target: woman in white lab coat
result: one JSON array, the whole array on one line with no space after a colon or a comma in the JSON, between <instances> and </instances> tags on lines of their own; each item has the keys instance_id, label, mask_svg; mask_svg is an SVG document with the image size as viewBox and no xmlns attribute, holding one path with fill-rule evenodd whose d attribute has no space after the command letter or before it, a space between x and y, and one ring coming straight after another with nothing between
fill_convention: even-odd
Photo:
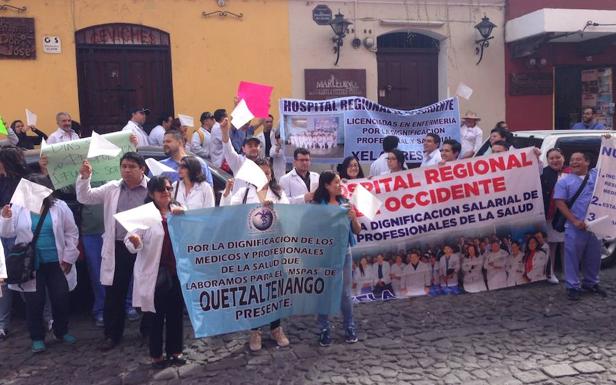
<instances>
[{"instance_id":1,"label":"woman in white lab coat","mask_svg":"<svg viewBox=\"0 0 616 385\"><path fill-rule=\"evenodd\" d=\"M232 182L228 183L221 199L221 206L259 203L262 204L289 204L289 200L282 188L278 185L274 176L273 176L269 161L263 158L259 158L254 161L263 171L269 181L259 192L253 184L239 189L236 193L231 196L231 192L233 188ZM276 342L279 347L284 347L289 345L289 341L283 330L279 319L270 323L270 328L272 337ZM249 347L251 351L259 351L262 347L261 332L260 328L252 329L249 341Z\"/></svg>"},{"instance_id":2,"label":"woman in white lab coat","mask_svg":"<svg viewBox=\"0 0 616 385\"><path fill-rule=\"evenodd\" d=\"M507 287L507 273L506 268L509 257L509 253L500 247L500 242L497 238L490 242L490 248L484 255L484 268L487 272L487 285L489 290L494 290Z\"/></svg>"},{"instance_id":3,"label":"woman in white lab coat","mask_svg":"<svg viewBox=\"0 0 616 385\"><path fill-rule=\"evenodd\" d=\"M528 239L526 245L524 258L525 270L525 276L529 282L533 282L546 279L545 269L549 257L541 247L539 247L539 241L533 236Z\"/></svg>"},{"instance_id":4,"label":"woman in white lab coat","mask_svg":"<svg viewBox=\"0 0 616 385\"><path fill-rule=\"evenodd\" d=\"M138 230L126 234L124 242L129 252L137 254L134 267L133 306L140 307L143 312L149 312L149 350L152 366L156 369L163 369L168 363L182 366L186 361L182 358L183 344L183 299L180 285L176 269L175 258L171 244L167 223L167 218L170 213L170 208L173 188L169 179L165 176L155 176L149 180L147 185L148 195L145 202L152 201L159 210L162 218L161 222L154 225L145 230ZM166 328L165 347L167 362L163 359L163 332Z\"/></svg>"},{"instance_id":5,"label":"woman in white lab coat","mask_svg":"<svg viewBox=\"0 0 616 385\"><path fill-rule=\"evenodd\" d=\"M359 264L354 278L356 283L358 294L367 294L373 292L374 280L375 276L373 270L373 266L369 264L366 257L362 257Z\"/></svg>"},{"instance_id":6,"label":"woman in white lab coat","mask_svg":"<svg viewBox=\"0 0 616 385\"><path fill-rule=\"evenodd\" d=\"M394 293L395 296L400 297L402 294L402 279L404 270L406 266L402 261L402 257L400 255L396 255L394 262L390 268L390 272L391 282Z\"/></svg>"},{"instance_id":7,"label":"woman in white lab coat","mask_svg":"<svg viewBox=\"0 0 616 385\"><path fill-rule=\"evenodd\" d=\"M478 247L471 243L464 245L464 259L462 263L463 285L465 291L472 293L486 291L486 287L483 272L483 257L480 255Z\"/></svg>"},{"instance_id":8,"label":"woman in white lab coat","mask_svg":"<svg viewBox=\"0 0 616 385\"><path fill-rule=\"evenodd\" d=\"M514 286L522 284L527 282L527 280L524 275L525 275L524 253L521 250L519 242L513 241L511 244L511 254L508 261L507 268L507 286Z\"/></svg>"},{"instance_id":9,"label":"woman in white lab coat","mask_svg":"<svg viewBox=\"0 0 616 385\"><path fill-rule=\"evenodd\" d=\"M178 172L180 178L174 186L174 200L181 204L183 210L190 210L202 208L214 207L215 203L213 190L209 183L208 184L203 173L202 166L198 159L193 156L186 156L180 161Z\"/></svg>"},{"instance_id":10,"label":"woman in white lab coat","mask_svg":"<svg viewBox=\"0 0 616 385\"><path fill-rule=\"evenodd\" d=\"M77 275L74 265L79 255L77 247L79 234L73 215L66 203L57 199L53 194L44 199L43 207L49 207L48 212L44 219L39 236L35 246L35 278L21 284L10 284L9 288L13 290L23 292L26 304L26 320L32 342L32 351L36 353L47 350L44 342L46 329L43 323L43 310L46 298L46 292L49 292L52 308L54 335L64 343L73 344L77 339L68 333L69 292L75 288L77 283ZM26 208L7 204L2 209L0 217L0 236L6 238L15 238L15 244L32 242L33 231L42 215L31 212ZM42 175L31 175L29 179L33 182L52 188L49 179Z\"/></svg>"},{"instance_id":11,"label":"woman in white lab coat","mask_svg":"<svg viewBox=\"0 0 616 385\"><path fill-rule=\"evenodd\" d=\"M413 250L409 255L408 264L404 267L402 284L403 288L404 296L419 296L428 294L431 285L432 277L432 266L428 263L420 260L419 251Z\"/></svg>"}]
</instances>

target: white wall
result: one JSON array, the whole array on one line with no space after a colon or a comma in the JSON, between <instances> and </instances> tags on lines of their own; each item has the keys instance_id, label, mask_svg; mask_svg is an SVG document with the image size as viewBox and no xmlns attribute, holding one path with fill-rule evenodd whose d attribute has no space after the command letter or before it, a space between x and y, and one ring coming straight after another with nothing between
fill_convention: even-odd
<instances>
[{"instance_id":1,"label":"white wall","mask_svg":"<svg viewBox=\"0 0 616 385\"><path fill-rule=\"evenodd\" d=\"M292 97L304 98L304 68L334 68L335 56L331 39L334 35L330 27L317 25L312 19L312 10L318 4L327 4L335 14L339 10L348 20L352 21L354 30L345 38L337 68L365 68L367 73L367 97L378 102L377 89L378 84L376 55L362 46L356 50L350 45L355 35L362 40L366 37L373 37L376 43L377 36L391 32L406 31L421 33L440 40L439 69L439 100L453 95L460 80L474 89L473 95L469 101L461 99L461 114L470 109L478 113L482 118L480 125L487 134L497 121L505 119L504 22L504 0L469 0L391 1L387 0L327 1L314 1L289 0L289 18L292 84ZM485 14L497 27L492 34L496 37L490 41L490 47L486 49L482 62L478 66L474 42L479 36L474 27ZM405 23L409 21L415 25L395 25L382 23L388 19ZM421 22L430 26L418 26Z\"/></svg>"}]
</instances>

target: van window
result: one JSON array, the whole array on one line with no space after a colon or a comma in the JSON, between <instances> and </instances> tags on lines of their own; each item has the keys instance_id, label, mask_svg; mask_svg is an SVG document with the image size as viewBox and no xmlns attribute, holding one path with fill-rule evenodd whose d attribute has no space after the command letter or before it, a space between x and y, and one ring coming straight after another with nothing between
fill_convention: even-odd
<instances>
[{"instance_id":1,"label":"van window","mask_svg":"<svg viewBox=\"0 0 616 385\"><path fill-rule=\"evenodd\" d=\"M543 141L543 138L514 136L512 142L512 146L515 148L524 148L533 146L540 149ZM490 147L489 140L486 140L479 150L474 156L479 156L491 154L492 152Z\"/></svg>"},{"instance_id":2,"label":"van window","mask_svg":"<svg viewBox=\"0 0 616 385\"><path fill-rule=\"evenodd\" d=\"M595 156L591 167L595 167L601 144L601 136L573 137L564 137L558 138L554 146L561 149L565 156L565 164L568 165L571 154L576 151L585 152L590 152Z\"/></svg>"}]
</instances>

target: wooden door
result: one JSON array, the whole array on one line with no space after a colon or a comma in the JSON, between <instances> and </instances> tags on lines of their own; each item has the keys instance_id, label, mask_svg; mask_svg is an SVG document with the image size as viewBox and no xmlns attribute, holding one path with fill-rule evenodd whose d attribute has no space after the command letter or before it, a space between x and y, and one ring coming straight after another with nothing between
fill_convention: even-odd
<instances>
[{"instance_id":1,"label":"wooden door","mask_svg":"<svg viewBox=\"0 0 616 385\"><path fill-rule=\"evenodd\" d=\"M106 133L120 130L130 118L128 111L131 107L145 107L152 110L145 127L152 127L160 115L164 113L173 114L173 95L169 46L154 46L130 44L79 44L78 38L77 53L78 85L81 122L86 136L93 130L99 133Z\"/></svg>"}]
</instances>

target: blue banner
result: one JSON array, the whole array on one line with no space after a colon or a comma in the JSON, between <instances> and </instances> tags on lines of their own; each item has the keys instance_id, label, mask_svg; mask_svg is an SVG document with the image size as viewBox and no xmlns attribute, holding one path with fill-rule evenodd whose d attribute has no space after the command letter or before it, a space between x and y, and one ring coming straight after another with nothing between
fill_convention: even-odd
<instances>
[{"instance_id":1,"label":"blue banner","mask_svg":"<svg viewBox=\"0 0 616 385\"><path fill-rule=\"evenodd\" d=\"M178 275L187 309L197 338L251 329L291 315L312 314L335 314L339 312L342 287L342 269L348 244L349 222L345 209L324 205L275 205L271 208L252 204L195 210L169 218L169 230L176 259Z\"/></svg>"}]
</instances>

